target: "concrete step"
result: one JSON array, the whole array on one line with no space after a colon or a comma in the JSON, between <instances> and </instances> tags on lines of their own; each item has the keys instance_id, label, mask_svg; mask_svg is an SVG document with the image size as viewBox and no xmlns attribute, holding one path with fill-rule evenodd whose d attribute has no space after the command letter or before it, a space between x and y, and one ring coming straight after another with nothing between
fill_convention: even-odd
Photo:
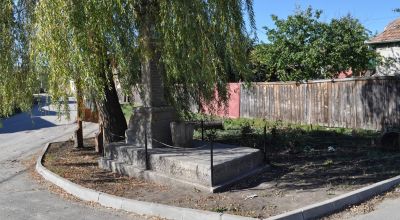
<instances>
[{"instance_id":1,"label":"concrete step","mask_svg":"<svg viewBox=\"0 0 400 220\"><path fill-rule=\"evenodd\" d=\"M149 165L151 170L161 173L163 173L174 178L180 179L207 186L211 186L211 172L210 161L208 166L204 164L200 164L186 160L191 156L184 154L174 154L154 154L150 155ZM192 161L195 161L194 157Z\"/></svg>"},{"instance_id":2,"label":"concrete step","mask_svg":"<svg viewBox=\"0 0 400 220\"><path fill-rule=\"evenodd\" d=\"M110 143L112 144L108 144L104 149L105 157L108 158L113 159L117 159L118 157L118 150L127 146L126 144L122 143Z\"/></svg>"},{"instance_id":3,"label":"concrete step","mask_svg":"<svg viewBox=\"0 0 400 220\"><path fill-rule=\"evenodd\" d=\"M254 172L265 166L263 154L260 150L256 149L220 144L216 143L214 146L213 180L211 180L211 165L210 148L208 144L202 143L195 145L201 147L191 148L158 148L148 149L149 161L149 170L144 173L153 173L150 175L161 177L165 181L165 177L181 182L190 183L207 188L211 188L229 183ZM99 166L120 174L137 177L141 177L146 167L145 149L123 144L109 146L106 152L107 157L99 160Z\"/></svg>"},{"instance_id":4,"label":"concrete step","mask_svg":"<svg viewBox=\"0 0 400 220\"><path fill-rule=\"evenodd\" d=\"M99 166L100 168L108 170L112 172L117 173L123 175L134 177L142 177L142 172L143 174L144 169L139 168L133 165L126 164L126 163L110 159L105 158L101 158L98 160Z\"/></svg>"},{"instance_id":5,"label":"concrete step","mask_svg":"<svg viewBox=\"0 0 400 220\"><path fill-rule=\"evenodd\" d=\"M98 164L100 168L105 169L109 171L111 171L111 159L104 157L100 157L98 160Z\"/></svg>"},{"instance_id":6,"label":"concrete step","mask_svg":"<svg viewBox=\"0 0 400 220\"><path fill-rule=\"evenodd\" d=\"M123 166L127 164L116 160L102 157L104 158L100 158L98 162L100 167L116 173L123 174L121 171Z\"/></svg>"},{"instance_id":7,"label":"concrete step","mask_svg":"<svg viewBox=\"0 0 400 220\"><path fill-rule=\"evenodd\" d=\"M140 148L129 145L123 144L115 144L113 143L112 145L108 145L107 150L105 150L106 154L105 153L106 157L114 160L138 167L138 168L143 169L145 168L145 151Z\"/></svg>"},{"instance_id":8,"label":"concrete step","mask_svg":"<svg viewBox=\"0 0 400 220\"><path fill-rule=\"evenodd\" d=\"M236 151L232 151L227 145L220 145L214 150L213 183L211 185L211 162L210 151L208 147L194 150L187 150L183 153L173 151L170 153L152 153L150 157L150 169L158 172L163 173L175 178L193 182L194 183L206 186L218 185L231 180L235 178L265 165L262 151L250 149L248 152L240 154Z\"/></svg>"}]
</instances>

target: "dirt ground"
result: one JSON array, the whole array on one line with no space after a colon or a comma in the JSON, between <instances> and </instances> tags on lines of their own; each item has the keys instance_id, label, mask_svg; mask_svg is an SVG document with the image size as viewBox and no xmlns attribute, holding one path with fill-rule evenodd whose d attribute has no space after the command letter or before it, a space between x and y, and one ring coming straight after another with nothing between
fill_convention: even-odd
<instances>
[{"instance_id":1,"label":"dirt ground","mask_svg":"<svg viewBox=\"0 0 400 220\"><path fill-rule=\"evenodd\" d=\"M292 153L288 152L275 155L271 163L271 169L260 175L250 178L235 185L229 191L213 194L202 192L194 188L179 188L172 186L165 186L108 172L98 168L97 164L98 154L94 151L93 140L85 140L85 149L72 149L72 142L55 143L51 145L44 159L44 165L54 172L80 185L111 194L139 200L159 203L183 207L200 209L252 217L265 218L331 198L364 186L400 174L400 154L355 148L351 150L347 148L331 150L316 149L311 153Z\"/></svg>"}]
</instances>

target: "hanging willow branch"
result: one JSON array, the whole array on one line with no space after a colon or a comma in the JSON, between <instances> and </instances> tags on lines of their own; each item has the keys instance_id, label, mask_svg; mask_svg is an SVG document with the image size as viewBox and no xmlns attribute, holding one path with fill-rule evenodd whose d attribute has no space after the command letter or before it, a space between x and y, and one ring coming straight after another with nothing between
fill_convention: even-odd
<instances>
[{"instance_id":1,"label":"hanging willow branch","mask_svg":"<svg viewBox=\"0 0 400 220\"><path fill-rule=\"evenodd\" d=\"M248 14L253 34L255 29L254 14L251 0L176 0L172 1L158 0L42 0L37 2L30 19L32 26L29 30L31 68L36 74L29 78L29 86L35 84L34 79L47 78L48 90L53 100L64 100L67 104L71 82L78 83L84 94L98 100L104 99L104 87L109 86L112 79L108 76L104 78L104 72L112 71L127 88L140 83L141 62L158 53L158 60L164 81L166 98L179 109L185 111L195 100L208 103L218 97L221 103L227 99L226 83L228 74L235 74L238 79L245 79L248 72L246 46L248 39L243 15ZM1 22L12 21L1 33L2 37L0 47L13 42L12 28L13 0L2 0ZM147 51L140 37L140 25L144 24L143 10L150 15L154 33L155 46L154 51ZM18 60L10 50L1 50L2 57L10 57L1 61L1 68L0 75L3 85L9 74L15 72L12 67ZM19 87L18 82L10 83L10 88L0 86L0 99L7 106L11 106L10 89ZM3 107L0 113L10 111ZM68 105L64 104L63 108L68 111Z\"/></svg>"},{"instance_id":2,"label":"hanging willow branch","mask_svg":"<svg viewBox=\"0 0 400 220\"><path fill-rule=\"evenodd\" d=\"M17 1L9 0L0 0L0 105L0 118L12 114L15 109L19 108L23 110L27 110L31 107L32 101L32 94L38 89L37 76L31 72L31 68L29 56L30 23L31 11L34 1L27 1L21 0Z\"/></svg>"}]
</instances>

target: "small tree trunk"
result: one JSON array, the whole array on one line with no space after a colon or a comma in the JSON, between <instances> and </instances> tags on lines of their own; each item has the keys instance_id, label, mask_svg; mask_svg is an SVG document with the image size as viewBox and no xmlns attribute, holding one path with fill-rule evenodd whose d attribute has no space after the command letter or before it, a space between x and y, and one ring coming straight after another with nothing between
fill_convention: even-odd
<instances>
[{"instance_id":1,"label":"small tree trunk","mask_svg":"<svg viewBox=\"0 0 400 220\"><path fill-rule=\"evenodd\" d=\"M74 148L83 148L83 134L82 121L78 119L77 124L77 128L74 132Z\"/></svg>"},{"instance_id":2,"label":"small tree trunk","mask_svg":"<svg viewBox=\"0 0 400 220\"><path fill-rule=\"evenodd\" d=\"M83 104L83 98L80 89L77 89L77 127L75 131L74 132L74 148L83 148L83 129L82 122Z\"/></svg>"},{"instance_id":3,"label":"small tree trunk","mask_svg":"<svg viewBox=\"0 0 400 220\"><path fill-rule=\"evenodd\" d=\"M110 86L105 86L104 90L105 98L104 100L95 101L97 106L99 114L99 121L103 126L104 138L103 142L105 144L119 141L124 140L125 136L125 130L127 129L127 125L126 120L121 108L118 97L117 93L111 72L105 71L104 78L105 74L109 74L107 79L110 79Z\"/></svg>"},{"instance_id":4,"label":"small tree trunk","mask_svg":"<svg viewBox=\"0 0 400 220\"><path fill-rule=\"evenodd\" d=\"M104 147L103 142L103 128L102 124L99 124L99 131L96 133L95 138L95 151L99 153L100 154L104 153L103 152Z\"/></svg>"}]
</instances>

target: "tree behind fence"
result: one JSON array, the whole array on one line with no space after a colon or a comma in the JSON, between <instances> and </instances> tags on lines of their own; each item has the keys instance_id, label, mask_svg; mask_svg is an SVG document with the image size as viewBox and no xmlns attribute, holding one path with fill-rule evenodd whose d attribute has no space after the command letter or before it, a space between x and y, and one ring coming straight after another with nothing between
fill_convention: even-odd
<instances>
[{"instance_id":1,"label":"tree behind fence","mask_svg":"<svg viewBox=\"0 0 400 220\"><path fill-rule=\"evenodd\" d=\"M388 128L399 127L400 123L400 77L377 77L334 80L322 80L310 81L306 83L296 83L292 82L284 83L280 82L276 83L253 83L248 89L242 83L240 95L240 117L249 118L265 118L269 120L279 120L296 123L305 124L312 124L333 127L358 128L377 130Z\"/></svg>"}]
</instances>

